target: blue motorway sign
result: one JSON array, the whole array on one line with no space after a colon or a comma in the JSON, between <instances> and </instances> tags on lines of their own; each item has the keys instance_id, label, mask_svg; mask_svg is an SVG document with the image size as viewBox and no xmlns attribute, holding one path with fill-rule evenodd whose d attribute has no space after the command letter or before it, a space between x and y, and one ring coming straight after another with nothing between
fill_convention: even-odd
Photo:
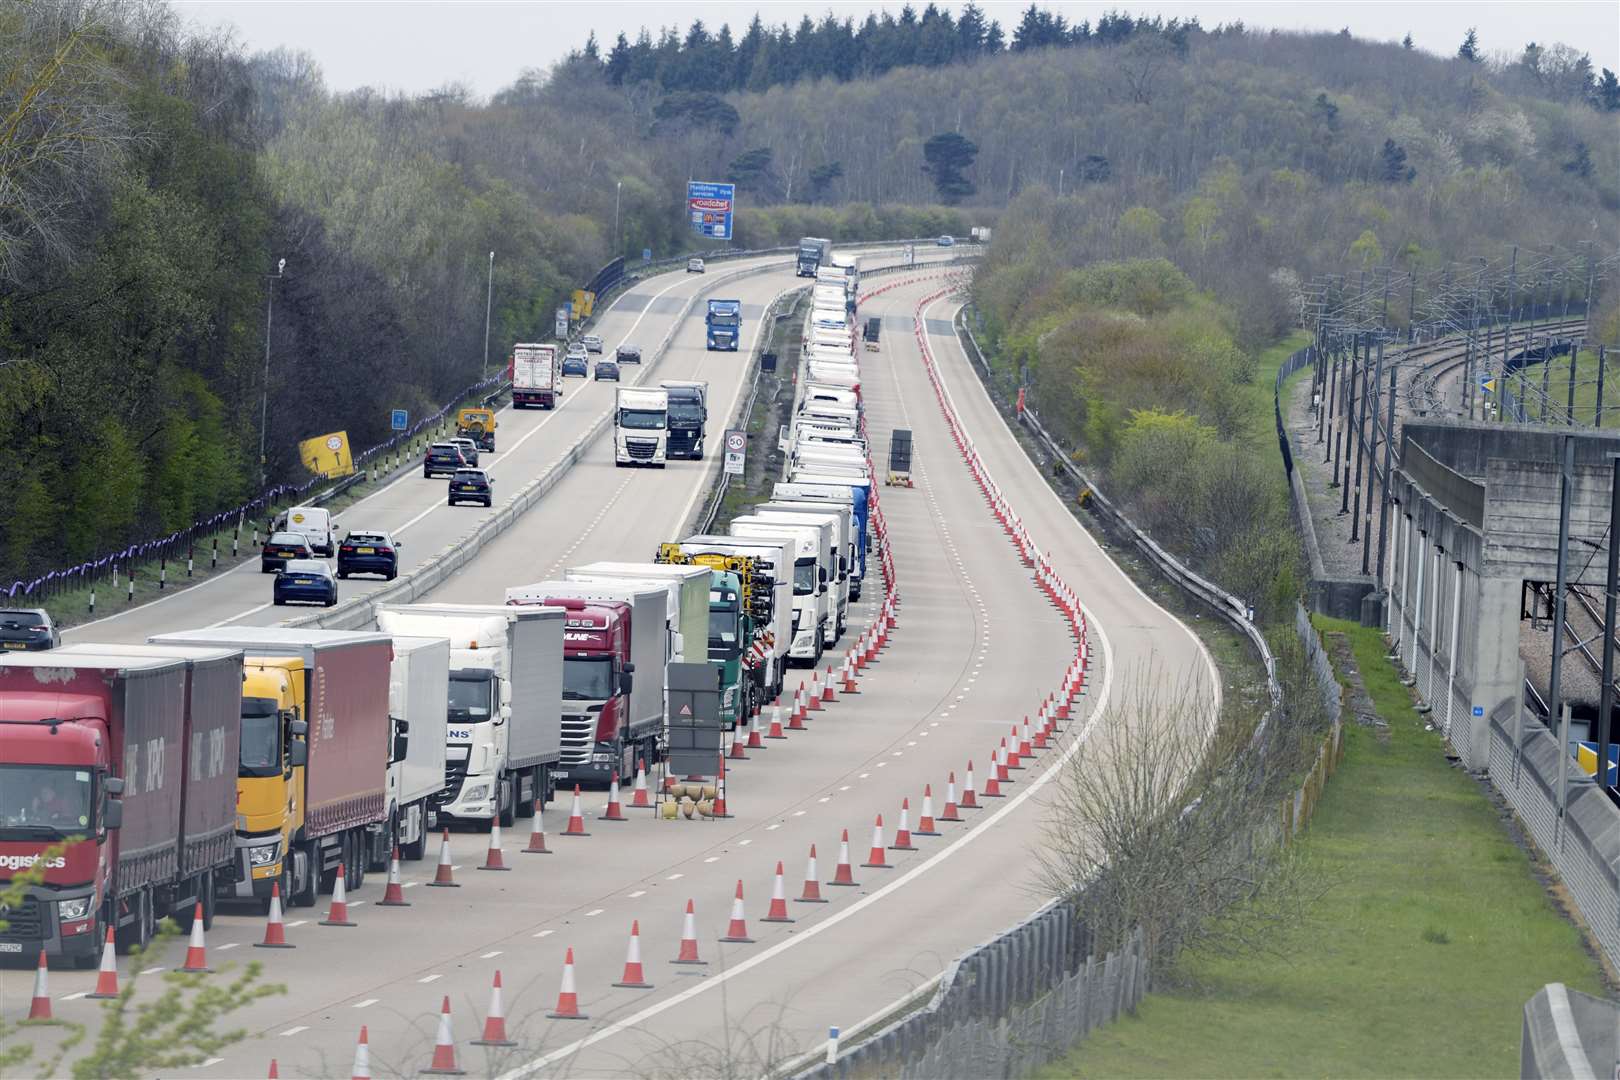
<instances>
[{"instance_id":1,"label":"blue motorway sign","mask_svg":"<svg viewBox=\"0 0 1620 1080\"><path fill-rule=\"evenodd\" d=\"M690 181L687 187L687 201L690 226L693 232L710 239L731 240L733 233L733 208L736 186L729 184Z\"/></svg>"},{"instance_id":2,"label":"blue motorway sign","mask_svg":"<svg viewBox=\"0 0 1620 1080\"><path fill-rule=\"evenodd\" d=\"M649 247L642 249L642 258L644 263L652 261L652 251Z\"/></svg>"},{"instance_id":3,"label":"blue motorway sign","mask_svg":"<svg viewBox=\"0 0 1620 1080\"><path fill-rule=\"evenodd\" d=\"M407 429L408 425L408 414L407 410L401 409L393 409L391 412L391 429L395 431L403 431Z\"/></svg>"}]
</instances>

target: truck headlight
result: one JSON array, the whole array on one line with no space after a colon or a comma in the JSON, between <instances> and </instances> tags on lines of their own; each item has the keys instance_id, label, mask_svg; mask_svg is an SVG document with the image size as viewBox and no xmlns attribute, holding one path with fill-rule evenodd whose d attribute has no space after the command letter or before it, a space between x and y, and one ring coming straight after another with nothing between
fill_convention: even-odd
<instances>
[{"instance_id":1,"label":"truck headlight","mask_svg":"<svg viewBox=\"0 0 1620 1080\"><path fill-rule=\"evenodd\" d=\"M489 789L488 785L481 784L471 786L462 791L461 801L468 802L472 802L487 799Z\"/></svg>"},{"instance_id":2,"label":"truck headlight","mask_svg":"<svg viewBox=\"0 0 1620 1080\"><path fill-rule=\"evenodd\" d=\"M255 866L264 866L272 864L280 858L281 842L278 840L270 844L262 846L254 847L248 849L250 865Z\"/></svg>"},{"instance_id":3,"label":"truck headlight","mask_svg":"<svg viewBox=\"0 0 1620 1080\"><path fill-rule=\"evenodd\" d=\"M63 922L77 921L86 918L93 901L93 896L58 901L58 909L59 919Z\"/></svg>"}]
</instances>

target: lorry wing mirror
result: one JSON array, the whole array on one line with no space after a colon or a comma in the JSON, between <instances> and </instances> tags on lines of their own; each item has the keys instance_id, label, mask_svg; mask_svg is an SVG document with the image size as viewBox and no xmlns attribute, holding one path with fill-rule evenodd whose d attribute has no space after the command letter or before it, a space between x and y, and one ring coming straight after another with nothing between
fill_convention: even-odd
<instances>
[{"instance_id":1,"label":"lorry wing mirror","mask_svg":"<svg viewBox=\"0 0 1620 1080\"><path fill-rule=\"evenodd\" d=\"M408 755L409 736L403 721L400 729L396 732L393 742L393 748L392 757L394 761L404 761Z\"/></svg>"},{"instance_id":2,"label":"lorry wing mirror","mask_svg":"<svg viewBox=\"0 0 1620 1080\"><path fill-rule=\"evenodd\" d=\"M300 720L294 720L289 723L289 733L295 737L301 737L306 735L308 730L308 726L307 722Z\"/></svg>"},{"instance_id":3,"label":"lorry wing mirror","mask_svg":"<svg viewBox=\"0 0 1620 1080\"><path fill-rule=\"evenodd\" d=\"M634 662L628 661L623 663L622 668L623 673L630 674L636 670Z\"/></svg>"},{"instance_id":4,"label":"lorry wing mirror","mask_svg":"<svg viewBox=\"0 0 1620 1080\"><path fill-rule=\"evenodd\" d=\"M109 776L104 781L104 789L107 795L112 796L119 796L125 791L125 783L123 779L118 777Z\"/></svg>"},{"instance_id":5,"label":"lorry wing mirror","mask_svg":"<svg viewBox=\"0 0 1620 1080\"><path fill-rule=\"evenodd\" d=\"M105 829L121 829L124 808L121 800L109 799L105 804L102 815L102 824Z\"/></svg>"},{"instance_id":6,"label":"lorry wing mirror","mask_svg":"<svg viewBox=\"0 0 1620 1080\"><path fill-rule=\"evenodd\" d=\"M302 740L292 742L288 745L287 754L289 766L295 768L307 765L308 757L308 744Z\"/></svg>"},{"instance_id":7,"label":"lorry wing mirror","mask_svg":"<svg viewBox=\"0 0 1620 1080\"><path fill-rule=\"evenodd\" d=\"M818 568L818 580L820 584L825 585L828 580L828 575L825 568Z\"/></svg>"},{"instance_id":8,"label":"lorry wing mirror","mask_svg":"<svg viewBox=\"0 0 1620 1080\"><path fill-rule=\"evenodd\" d=\"M622 693L626 695L633 694L634 676L631 669L633 665L627 663L620 677L620 688Z\"/></svg>"}]
</instances>

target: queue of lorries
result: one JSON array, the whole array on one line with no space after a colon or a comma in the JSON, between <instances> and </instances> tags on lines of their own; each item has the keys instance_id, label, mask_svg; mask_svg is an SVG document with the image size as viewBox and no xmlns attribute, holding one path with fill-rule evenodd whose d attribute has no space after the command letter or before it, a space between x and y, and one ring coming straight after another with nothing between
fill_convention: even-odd
<instances>
[{"instance_id":1,"label":"queue of lorries","mask_svg":"<svg viewBox=\"0 0 1620 1080\"><path fill-rule=\"evenodd\" d=\"M147 944L165 915L188 924L199 904L205 926L221 901L268 905L273 889L291 906L313 906L342 873L348 889L386 867L396 847L404 859L422 859L433 829L529 817L564 784L604 783L659 761L666 729L668 664L706 662L721 669L722 720L742 722L785 691L789 664L815 665L843 632L865 574L871 473L861 409L852 308L856 268L829 264L818 269L783 482L725 531L662 544L649 562L598 562L567 569L560 578L509 587L503 605L417 604L377 607L372 628L356 631L229 625L155 635L145 645L81 644L0 655L0 883L42 864L43 876L6 914L0 953L46 954L93 966L108 930L123 950ZM660 386L666 447L702 457L703 383Z\"/></svg>"}]
</instances>

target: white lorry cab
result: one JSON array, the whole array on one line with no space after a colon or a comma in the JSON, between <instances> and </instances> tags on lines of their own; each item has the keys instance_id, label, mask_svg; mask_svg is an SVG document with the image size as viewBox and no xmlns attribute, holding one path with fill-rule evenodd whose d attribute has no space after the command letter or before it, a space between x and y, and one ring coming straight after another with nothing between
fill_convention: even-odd
<instances>
[{"instance_id":1,"label":"white lorry cab","mask_svg":"<svg viewBox=\"0 0 1620 1080\"><path fill-rule=\"evenodd\" d=\"M804 504L792 501L773 501L754 506L754 516L794 524L811 524L831 528L833 604L830 609L836 619L834 640L841 636L848 625L848 610L851 599L851 572L853 568L853 520L849 508L826 504Z\"/></svg>"},{"instance_id":2,"label":"white lorry cab","mask_svg":"<svg viewBox=\"0 0 1620 1080\"><path fill-rule=\"evenodd\" d=\"M618 387L616 391L616 406L614 416L615 467L630 465L650 465L662 468L666 466L669 391L661 388Z\"/></svg>"}]
</instances>

